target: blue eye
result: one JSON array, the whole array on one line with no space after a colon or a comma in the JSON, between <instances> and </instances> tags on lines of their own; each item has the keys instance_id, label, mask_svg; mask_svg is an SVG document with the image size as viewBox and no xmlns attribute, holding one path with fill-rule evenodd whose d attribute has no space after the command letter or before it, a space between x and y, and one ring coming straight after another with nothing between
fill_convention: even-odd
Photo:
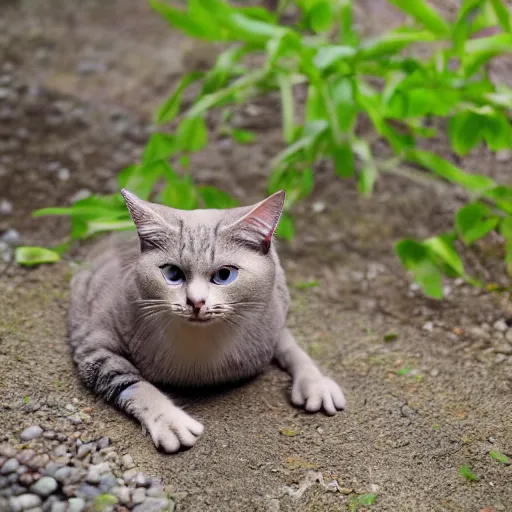
<instances>
[{"instance_id":1,"label":"blue eye","mask_svg":"<svg viewBox=\"0 0 512 512\"><path fill-rule=\"evenodd\" d=\"M230 266L224 266L217 270L212 277L212 282L218 285L227 285L233 282L237 277L238 273L238 269L234 267Z\"/></svg>"},{"instance_id":2,"label":"blue eye","mask_svg":"<svg viewBox=\"0 0 512 512\"><path fill-rule=\"evenodd\" d=\"M185 280L185 276L183 272L180 268L175 265L166 265L162 267L162 272L168 284L177 285L182 284Z\"/></svg>"}]
</instances>

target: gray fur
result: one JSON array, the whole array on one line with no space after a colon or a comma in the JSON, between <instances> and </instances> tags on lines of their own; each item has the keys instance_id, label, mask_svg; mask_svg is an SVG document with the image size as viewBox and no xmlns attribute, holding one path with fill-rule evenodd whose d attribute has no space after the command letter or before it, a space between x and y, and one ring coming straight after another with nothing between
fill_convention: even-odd
<instances>
[{"instance_id":1,"label":"gray fur","mask_svg":"<svg viewBox=\"0 0 512 512\"><path fill-rule=\"evenodd\" d=\"M156 446L170 453L195 443L203 430L202 425L189 416L153 385L197 386L235 381L257 375L275 358L293 377L292 402L311 411L323 409L331 415L345 406L344 396L338 386L321 372L299 347L285 326L289 297L282 268L271 240L282 210L285 193L278 193L252 207L218 210L181 211L140 200L128 191L122 192L137 229L139 244L133 235L117 235L100 245L88 265L73 277L69 324L70 340L75 363L84 382L99 395L136 417L150 433ZM236 266L240 272L234 282L226 286L213 284L210 277L220 266ZM167 264L176 265L184 271L187 280L181 285L168 285L160 268ZM206 323L191 322L193 316L211 320ZM202 305L194 310L192 303Z\"/></svg>"}]
</instances>

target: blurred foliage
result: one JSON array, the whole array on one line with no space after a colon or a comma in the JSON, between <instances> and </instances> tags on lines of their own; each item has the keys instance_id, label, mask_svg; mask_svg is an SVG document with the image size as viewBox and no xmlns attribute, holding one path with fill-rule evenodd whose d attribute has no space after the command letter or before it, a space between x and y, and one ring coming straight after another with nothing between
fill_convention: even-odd
<instances>
[{"instance_id":1,"label":"blurred foliage","mask_svg":"<svg viewBox=\"0 0 512 512\"><path fill-rule=\"evenodd\" d=\"M154 133L148 141L140 163L127 167L118 176L118 184L145 199L152 199L177 208L227 208L237 204L230 196L212 187L197 186L187 171L189 155L206 147L209 138L205 118L214 107L222 111L222 132L240 144L252 143L256 134L229 126L233 107L273 90L280 92L283 136L287 147L272 160L268 193L284 188L287 193L286 212L277 235L289 239L294 235L293 220L289 213L295 203L312 193L318 162L329 160L340 179L356 178L361 195L370 195L382 174L394 173L424 182L426 178L450 182L466 190L471 201L456 213L454 230L423 241L408 239L400 241L395 248L400 259L429 297L442 298L444 276L459 277L475 283L467 274L454 242L470 245L493 230L505 238L507 264L512 271L512 188L497 183L489 177L463 170L437 154L424 150L424 141L438 135L439 126L444 126L453 152L462 157L484 143L492 152L512 148L512 129L508 115L512 105L512 87L491 82L487 67L492 58L512 52L512 17L505 0L464 0L454 22L447 21L425 0L388 0L407 15L407 23L372 39L364 39L354 26L352 0L281 0L275 13L256 7L235 7L223 0L188 0L185 9L160 0L149 0L153 8L174 28L193 38L226 45L213 66L206 71L185 74L156 113L156 124L176 123L174 134ZM87 238L100 232L133 228L120 194L85 198L69 208L49 208L37 211L35 215L65 215L71 217L71 240ZM373 153L372 143L377 137L388 142L391 157L383 161ZM298 87L308 91L304 115L299 119L295 102ZM283 12L293 4L300 14L293 23L280 23ZM373 133L361 136L356 129L363 118L371 122ZM186 90L196 96L190 107L182 108L182 98ZM248 66L246 57L257 55L262 65ZM492 35L482 35L482 30L494 27ZM423 52L414 52L415 44L421 43ZM33 247L28 262L34 262ZM44 252L45 262L52 259Z\"/></svg>"}]
</instances>

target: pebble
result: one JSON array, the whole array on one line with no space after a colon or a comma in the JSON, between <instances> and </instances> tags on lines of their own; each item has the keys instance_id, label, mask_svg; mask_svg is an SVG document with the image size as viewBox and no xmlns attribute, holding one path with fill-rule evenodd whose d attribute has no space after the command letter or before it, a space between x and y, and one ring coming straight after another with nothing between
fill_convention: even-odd
<instances>
[{"instance_id":1,"label":"pebble","mask_svg":"<svg viewBox=\"0 0 512 512\"><path fill-rule=\"evenodd\" d=\"M56 480L52 477L46 476L42 476L37 482L32 485L30 489L33 493L46 497L52 493L58 488L58 484Z\"/></svg>"},{"instance_id":2,"label":"pebble","mask_svg":"<svg viewBox=\"0 0 512 512\"><path fill-rule=\"evenodd\" d=\"M98 467L93 465L89 467L89 470L86 479L87 482L93 484L98 484L100 481L100 471Z\"/></svg>"},{"instance_id":3,"label":"pebble","mask_svg":"<svg viewBox=\"0 0 512 512\"><path fill-rule=\"evenodd\" d=\"M32 508L37 507L41 504L42 500L38 495L32 494L23 494L16 497L10 499L10 505L12 512L17 512L25 510Z\"/></svg>"},{"instance_id":4,"label":"pebble","mask_svg":"<svg viewBox=\"0 0 512 512\"><path fill-rule=\"evenodd\" d=\"M146 498L146 493L144 488L136 488L132 493L132 504L137 505L144 502Z\"/></svg>"},{"instance_id":5,"label":"pebble","mask_svg":"<svg viewBox=\"0 0 512 512\"><path fill-rule=\"evenodd\" d=\"M68 467L69 466L65 466L58 469L53 476L57 481L62 483L68 480L72 473L72 468Z\"/></svg>"},{"instance_id":6,"label":"pebble","mask_svg":"<svg viewBox=\"0 0 512 512\"><path fill-rule=\"evenodd\" d=\"M126 482L124 483L129 483L135 477L137 473L137 470L135 469L131 469L129 470L124 472L123 475L123 480Z\"/></svg>"},{"instance_id":7,"label":"pebble","mask_svg":"<svg viewBox=\"0 0 512 512\"><path fill-rule=\"evenodd\" d=\"M134 468L135 466L133 459L130 454L127 454L123 456L121 460L121 464L124 469L127 470Z\"/></svg>"},{"instance_id":8,"label":"pebble","mask_svg":"<svg viewBox=\"0 0 512 512\"><path fill-rule=\"evenodd\" d=\"M426 322L422 327L422 329L428 332L432 332L433 330L433 322L429 321L430 322Z\"/></svg>"},{"instance_id":9,"label":"pebble","mask_svg":"<svg viewBox=\"0 0 512 512\"><path fill-rule=\"evenodd\" d=\"M98 450L104 449L108 447L110 444L110 439L107 437L103 437L97 442L97 446Z\"/></svg>"},{"instance_id":10,"label":"pebble","mask_svg":"<svg viewBox=\"0 0 512 512\"><path fill-rule=\"evenodd\" d=\"M174 509L174 503L166 499L154 498L147 498L143 503L139 504L132 509L132 512L161 512L166 511L172 512Z\"/></svg>"},{"instance_id":11,"label":"pebble","mask_svg":"<svg viewBox=\"0 0 512 512\"><path fill-rule=\"evenodd\" d=\"M131 503L130 496L130 491L128 487L124 486L120 486L113 489L113 493L118 499L121 504L127 505Z\"/></svg>"},{"instance_id":12,"label":"pebble","mask_svg":"<svg viewBox=\"0 0 512 512\"><path fill-rule=\"evenodd\" d=\"M43 429L39 426L35 425L24 429L20 435L20 439L23 441L29 441L34 439L38 437L43 433Z\"/></svg>"},{"instance_id":13,"label":"pebble","mask_svg":"<svg viewBox=\"0 0 512 512\"><path fill-rule=\"evenodd\" d=\"M508 326L505 320L503 319L499 319L501 320L497 320L493 325L493 327L496 331L504 333L508 330Z\"/></svg>"},{"instance_id":14,"label":"pebble","mask_svg":"<svg viewBox=\"0 0 512 512\"><path fill-rule=\"evenodd\" d=\"M82 512L84 509L86 504L84 499L83 499L79 497L75 498L70 498L68 501L68 512Z\"/></svg>"},{"instance_id":15,"label":"pebble","mask_svg":"<svg viewBox=\"0 0 512 512\"><path fill-rule=\"evenodd\" d=\"M7 458L11 458L15 457L17 453L16 449L9 444L5 443L1 444L0 445L0 456L6 457Z\"/></svg>"},{"instance_id":16,"label":"pebble","mask_svg":"<svg viewBox=\"0 0 512 512\"><path fill-rule=\"evenodd\" d=\"M51 507L50 512L65 512L68 510L68 506L66 502L56 501L58 502L54 502Z\"/></svg>"},{"instance_id":17,"label":"pebble","mask_svg":"<svg viewBox=\"0 0 512 512\"><path fill-rule=\"evenodd\" d=\"M83 444L78 448L77 457L81 459L83 459L95 449L95 445L92 443L86 443L88 444Z\"/></svg>"},{"instance_id":18,"label":"pebble","mask_svg":"<svg viewBox=\"0 0 512 512\"><path fill-rule=\"evenodd\" d=\"M13 246L19 245L21 238L21 237L17 230L10 228L12 229L9 229L2 235L1 240L7 243L8 245Z\"/></svg>"},{"instance_id":19,"label":"pebble","mask_svg":"<svg viewBox=\"0 0 512 512\"><path fill-rule=\"evenodd\" d=\"M15 472L18 468L19 467L19 463L15 458L11 458L6 461L3 465L0 471L0 474L6 475L7 474Z\"/></svg>"},{"instance_id":20,"label":"pebble","mask_svg":"<svg viewBox=\"0 0 512 512\"><path fill-rule=\"evenodd\" d=\"M505 334L505 339L510 343L512 343L512 329L508 329L506 333Z\"/></svg>"},{"instance_id":21,"label":"pebble","mask_svg":"<svg viewBox=\"0 0 512 512\"><path fill-rule=\"evenodd\" d=\"M149 487L149 484L148 480L143 473L139 472L135 475L135 476L132 481L134 482L137 487Z\"/></svg>"},{"instance_id":22,"label":"pebble","mask_svg":"<svg viewBox=\"0 0 512 512\"><path fill-rule=\"evenodd\" d=\"M0 215L4 215L7 216L12 214L13 208L12 202L9 201L4 199L0 201Z\"/></svg>"},{"instance_id":23,"label":"pebble","mask_svg":"<svg viewBox=\"0 0 512 512\"><path fill-rule=\"evenodd\" d=\"M57 175L59 180L63 181L67 181L70 179L71 175L69 169L65 168L61 168L60 170L59 168Z\"/></svg>"}]
</instances>

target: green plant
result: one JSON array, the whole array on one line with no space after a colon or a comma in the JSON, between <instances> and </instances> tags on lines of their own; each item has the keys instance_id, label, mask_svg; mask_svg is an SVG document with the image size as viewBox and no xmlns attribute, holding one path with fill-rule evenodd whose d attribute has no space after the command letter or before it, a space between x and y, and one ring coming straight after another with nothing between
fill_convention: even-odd
<instances>
[{"instance_id":1,"label":"green plant","mask_svg":"<svg viewBox=\"0 0 512 512\"><path fill-rule=\"evenodd\" d=\"M229 196L211 187L197 187L187 173L188 155L205 147L209 139L204 120L214 107L223 111L221 131L240 143L251 143L255 134L230 127L229 121L233 107L270 91L280 91L284 149L270 163L269 193L284 188L287 193L286 211L277 235L288 239L294 236L293 222L290 213L295 203L310 194L314 186L315 168L322 161L330 161L336 175L343 179L356 177L360 194L371 195L376 181L384 174L397 174L427 184L437 181L449 182L466 190L470 201L456 213L454 230L423 241L404 239L395 246L400 259L429 297L442 298L442 277L461 277L472 284L477 282L467 275L455 242L470 245L493 230L499 232L506 242L506 261L512 273L512 188L498 183L486 176L468 172L423 147L439 130L431 126L443 125L454 153L461 156L484 143L492 152L512 147L512 127L507 113L512 106L512 87L493 84L486 68L492 58L512 51L512 17L504 0L463 0L455 22L448 22L425 0L388 0L408 15L408 23L377 38L363 39L352 22L352 0L281 0L276 14L257 7L233 7L224 0L189 0L185 10L159 0L149 0L153 8L171 25L191 37L227 45L209 71L185 74L155 115L157 124L177 123L174 135L155 133L149 140L140 163L121 171L117 182L145 199L150 197L176 208L225 207L235 204ZM51 208L38 211L35 215L67 215L72 219L71 240L84 238L102 232L132 227L119 195L89 197L68 208ZM301 14L292 25L280 24L281 13L293 2ZM384 161L374 154L372 144L378 138L387 141L390 153ZM295 96L299 88L307 91L304 115L299 119ZM196 95L191 107L183 111L181 100L185 91ZM362 134L358 128L363 117L371 122L372 133ZM498 33L484 37L474 37L488 27L497 27ZM257 56L263 64L248 67L246 57ZM417 43L427 50L427 58L413 51ZM155 186L164 183L155 197ZM443 123L429 122L442 117Z\"/></svg>"}]
</instances>

